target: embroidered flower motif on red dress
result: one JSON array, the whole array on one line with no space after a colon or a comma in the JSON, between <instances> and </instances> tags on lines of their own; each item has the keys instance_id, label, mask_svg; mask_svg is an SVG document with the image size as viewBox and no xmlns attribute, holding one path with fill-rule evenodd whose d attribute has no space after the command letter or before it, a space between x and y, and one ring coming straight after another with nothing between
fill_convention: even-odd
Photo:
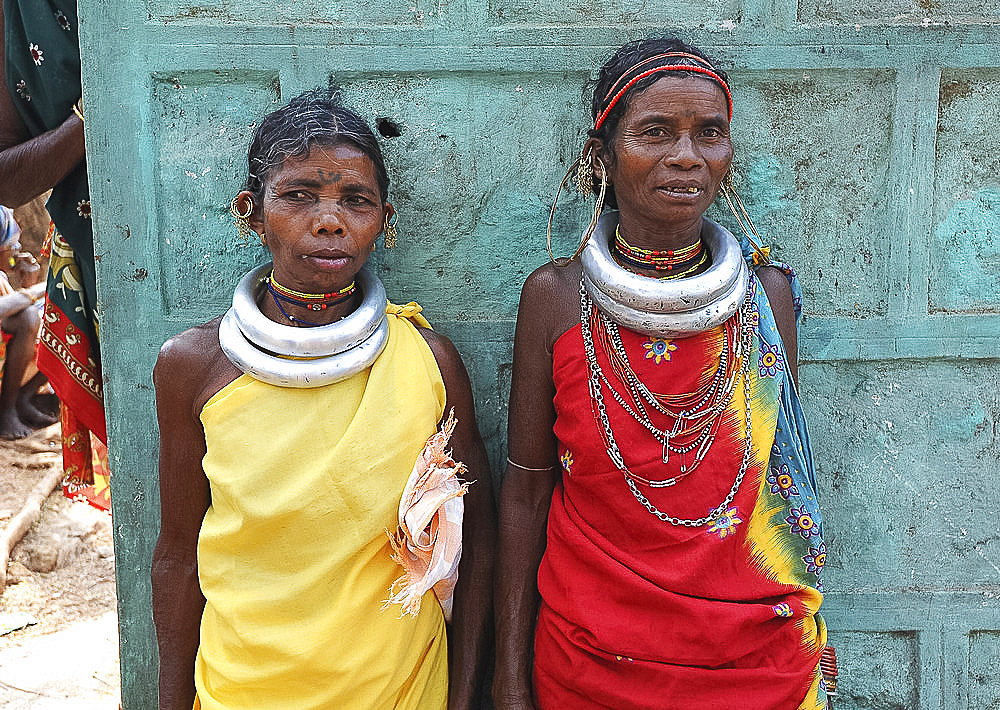
<instances>
[{"instance_id":1,"label":"embroidered flower motif on red dress","mask_svg":"<svg viewBox=\"0 0 1000 710\"><path fill-rule=\"evenodd\" d=\"M91 205L90 201L85 199L78 202L77 207L77 211L79 216L85 219L91 219Z\"/></svg>"},{"instance_id":2,"label":"embroidered flower motif on red dress","mask_svg":"<svg viewBox=\"0 0 1000 710\"><path fill-rule=\"evenodd\" d=\"M16 85L16 90L19 96L23 99L30 102L31 101L31 97L27 90L27 86L25 81L21 79Z\"/></svg>"},{"instance_id":3,"label":"embroidered flower motif on red dress","mask_svg":"<svg viewBox=\"0 0 1000 710\"><path fill-rule=\"evenodd\" d=\"M670 361L672 352L677 350L677 346L670 340L663 339L655 337L651 337L649 341L642 344L646 351L645 359L654 358L657 365L660 364L661 360Z\"/></svg>"},{"instance_id":4,"label":"embroidered flower motif on red dress","mask_svg":"<svg viewBox=\"0 0 1000 710\"><path fill-rule=\"evenodd\" d=\"M776 617L788 618L793 616L793 611L788 603L780 603L773 606L772 611Z\"/></svg>"},{"instance_id":5,"label":"embroidered flower motif on red dress","mask_svg":"<svg viewBox=\"0 0 1000 710\"><path fill-rule=\"evenodd\" d=\"M54 14L57 21L61 29L65 31L70 31L71 25L69 20L62 10L57 10Z\"/></svg>"},{"instance_id":6,"label":"embroidered flower motif on red dress","mask_svg":"<svg viewBox=\"0 0 1000 710\"><path fill-rule=\"evenodd\" d=\"M560 461L564 470L565 470L567 474L572 474L571 470L573 463L573 457L571 452L567 449L560 457Z\"/></svg>"},{"instance_id":7,"label":"embroidered flower motif on red dress","mask_svg":"<svg viewBox=\"0 0 1000 710\"><path fill-rule=\"evenodd\" d=\"M738 510L738 507L734 506L714 520L713 524L707 529L708 534L716 534L720 539L724 539L729 535L735 533L736 527L743 522Z\"/></svg>"},{"instance_id":8,"label":"embroidered flower motif on red dress","mask_svg":"<svg viewBox=\"0 0 1000 710\"><path fill-rule=\"evenodd\" d=\"M29 50L32 58L36 66L40 66L44 62L43 52L37 45L33 44L29 44Z\"/></svg>"}]
</instances>

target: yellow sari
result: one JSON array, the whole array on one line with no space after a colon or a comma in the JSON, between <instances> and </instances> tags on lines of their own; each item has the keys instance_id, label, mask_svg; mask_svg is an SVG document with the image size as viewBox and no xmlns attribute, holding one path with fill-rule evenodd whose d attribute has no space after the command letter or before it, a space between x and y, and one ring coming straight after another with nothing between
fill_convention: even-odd
<instances>
[{"instance_id":1,"label":"yellow sari","mask_svg":"<svg viewBox=\"0 0 1000 710\"><path fill-rule=\"evenodd\" d=\"M447 643L442 609L430 592L415 618L380 608L401 568L392 561L386 530L396 529L399 498L411 469L427 438L435 433L445 405L445 388L431 350L407 317L424 324L417 305L389 308L390 342L371 368L348 379L319 389L278 388L243 375L211 398L200 413L208 444L203 466L211 485L212 502L201 529L198 548L200 582L206 599L194 679L203 710L262 708L274 710L401 708L419 710L447 707Z\"/></svg>"}]
</instances>

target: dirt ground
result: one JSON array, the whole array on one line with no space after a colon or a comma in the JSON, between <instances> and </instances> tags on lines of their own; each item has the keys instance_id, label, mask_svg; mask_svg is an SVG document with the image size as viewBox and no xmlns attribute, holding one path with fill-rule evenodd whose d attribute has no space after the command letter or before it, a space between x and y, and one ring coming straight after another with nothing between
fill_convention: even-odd
<instances>
[{"instance_id":1,"label":"dirt ground","mask_svg":"<svg viewBox=\"0 0 1000 710\"><path fill-rule=\"evenodd\" d=\"M43 505L40 519L12 551L6 586L0 597L0 618L12 612L27 612L38 620L37 624L0 636L0 708L43 708L111 710L118 707L120 692L117 649L116 602L111 516L86 504L65 499L59 486ZM61 466L58 423L18 442L0 441L0 528L18 513L32 488L48 471Z\"/></svg>"}]
</instances>

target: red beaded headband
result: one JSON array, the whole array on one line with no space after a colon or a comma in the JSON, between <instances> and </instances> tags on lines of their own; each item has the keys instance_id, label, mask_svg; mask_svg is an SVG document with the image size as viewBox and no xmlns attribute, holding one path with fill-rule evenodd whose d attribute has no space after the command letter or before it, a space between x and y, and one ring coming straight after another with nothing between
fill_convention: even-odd
<instances>
[{"instance_id":1,"label":"red beaded headband","mask_svg":"<svg viewBox=\"0 0 1000 710\"><path fill-rule=\"evenodd\" d=\"M599 115L595 121L594 130L599 130L615 105L621 98L635 83L648 76L661 71L686 71L702 74L715 81L721 86L727 97L728 119L732 119L733 106L731 93L727 84L714 69L711 64L702 58L691 54L679 52L670 52L645 59L629 69L619 78L605 97L605 103L611 97L606 107ZM651 68L633 77L612 96L612 94L623 79L637 69L656 60L679 57L697 62L697 66L685 64L668 64Z\"/></svg>"}]
</instances>

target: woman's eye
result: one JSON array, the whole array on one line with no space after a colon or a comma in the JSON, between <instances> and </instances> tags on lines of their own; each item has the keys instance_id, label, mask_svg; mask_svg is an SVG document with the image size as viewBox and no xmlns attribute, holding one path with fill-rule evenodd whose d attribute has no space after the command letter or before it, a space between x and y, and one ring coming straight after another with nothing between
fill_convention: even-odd
<instances>
[{"instance_id":1,"label":"woman's eye","mask_svg":"<svg viewBox=\"0 0 1000 710\"><path fill-rule=\"evenodd\" d=\"M717 138L724 137L722 131L717 128L707 128L703 131L702 135L707 138Z\"/></svg>"},{"instance_id":2,"label":"woman's eye","mask_svg":"<svg viewBox=\"0 0 1000 710\"><path fill-rule=\"evenodd\" d=\"M290 191L285 194L286 199L294 201L302 201L310 199L310 194L304 191L300 190L293 190L295 191Z\"/></svg>"},{"instance_id":3,"label":"woman's eye","mask_svg":"<svg viewBox=\"0 0 1000 710\"><path fill-rule=\"evenodd\" d=\"M664 137L668 134L665 128L659 127L650 127L645 131L645 135L651 137Z\"/></svg>"},{"instance_id":4,"label":"woman's eye","mask_svg":"<svg viewBox=\"0 0 1000 710\"><path fill-rule=\"evenodd\" d=\"M346 202L351 205L358 206L366 206L373 203L369 199L359 195L354 195L346 198Z\"/></svg>"}]
</instances>

